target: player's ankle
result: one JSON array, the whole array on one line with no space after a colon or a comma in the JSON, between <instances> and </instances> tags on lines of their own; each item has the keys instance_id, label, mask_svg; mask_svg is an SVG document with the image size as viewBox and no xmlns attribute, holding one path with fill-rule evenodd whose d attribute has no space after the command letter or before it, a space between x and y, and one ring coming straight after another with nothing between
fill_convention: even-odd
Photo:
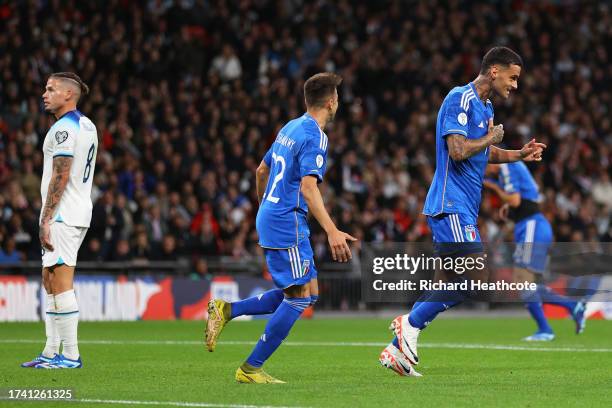
<instances>
[{"instance_id":1,"label":"player's ankle","mask_svg":"<svg viewBox=\"0 0 612 408\"><path fill-rule=\"evenodd\" d=\"M231 315L232 308L231 303L228 302L223 305L223 315L226 316L227 316L228 320L231 320L232 318L232 313Z\"/></svg>"},{"instance_id":2,"label":"player's ankle","mask_svg":"<svg viewBox=\"0 0 612 408\"><path fill-rule=\"evenodd\" d=\"M241 369L246 373L249 374L256 373L262 370L262 368L253 366L247 362L245 362L241 365Z\"/></svg>"},{"instance_id":3,"label":"player's ankle","mask_svg":"<svg viewBox=\"0 0 612 408\"><path fill-rule=\"evenodd\" d=\"M68 352L65 350L64 349L63 355L66 359L73 360L78 360L80 357L80 353L76 352Z\"/></svg>"}]
</instances>

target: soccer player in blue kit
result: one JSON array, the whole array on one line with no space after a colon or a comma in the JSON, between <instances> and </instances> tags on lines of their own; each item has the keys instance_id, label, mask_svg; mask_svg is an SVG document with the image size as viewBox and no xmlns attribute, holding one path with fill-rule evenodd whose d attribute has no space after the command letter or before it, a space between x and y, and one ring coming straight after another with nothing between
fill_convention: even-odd
<instances>
[{"instance_id":1,"label":"soccer player in blue kit","mask_svg":"<svg viewBox=\"0 0 612 408\"><path fill-rule=\"evenodd\" d=\"M586 321L585 316L586 304L582 301L576 301L558 294L551 290L541 279L542 275L546 269L549 249L553 239L553 233L551 225L540 211L540 192L537 184L526 165L522 162L503 164L488 164L485 176L492 178L498 178L497 182L485 180L483 185L498 195L504 204L501 210L502 218L514 221L514 240L517 245L514 257L514 282L531 282L538 281L536 291L524 291L521 296L530 314L537 324L538 328L535 334L525 337L524 341L552 341L555 336L544 314L542 303L554 304L565 308L571 314L576 326L576 333L580 335L584 330Z\"/></svg>"},{"instance_id":2,"label":"soccer player in blue kit","mask_svg":"<svg viewBox=\"0 0 612 408\"><path fill-rule=\"evenodd\" d=\"M452 89L446 97L438 113L436 129L436 169L433 180L427 195L423 211L433 235L434 249L437 256L475 258L482 255L483 249L477 225L477 219L485 170L487 163L502 163L520 161L539 161L545 145L532 140L520 150L506 150L494 146L502 141L504 133L503 125L494 125L492 102L488 99L494 95L506 99L517 86L523 63L520 56L507 47L493 47L483 57L480 73L473 82ZM414 305L409 314L401 315L392 321L390 328L396 336L383 351L379 359L382 365L401 375L405 375L389 357L390 352L400 351L412 365L418 364L417 343L419 333L440 313L462 302L470 293L451 291L426 291ZM454 283L459 280L472 280L489 281L486 269L480 271L472 270L460 275L454 272L436 271L436 279Z\"/></svg>"},{"instance_id":3,"label":"soccer player in blue kit","mask_svg":"<svg viewBox=\"0 0 612 408\"><path fill-rule=\"evenodd\" d=\"M343 79L334 73L324 72L313 76L304 83L304 94L307 113L289 122L282 128L257 170L256 187L260 205L256 221L260 244L264 249L266 261L274 282L278 288L245 300L229 303L219 299L211 300L208 305L209 317L206 328L206 343L209 351L214 351L218 337L226 323L233 318L244 315L272 314L260 339L249 357L236 371L236 381L243 383L283 383L262 370L262 365L280 345L305 309L316 302L318 295L317 272L309 239L310 233L306 217L310 211L326 233L333 260L346 263L352 256L347 241L357 241L354 237L337 229L325 208L318 184L323 181L327 162L328 138L323 129L334 119L338 106L337 88Z\"/></svg>"}]
</instances>

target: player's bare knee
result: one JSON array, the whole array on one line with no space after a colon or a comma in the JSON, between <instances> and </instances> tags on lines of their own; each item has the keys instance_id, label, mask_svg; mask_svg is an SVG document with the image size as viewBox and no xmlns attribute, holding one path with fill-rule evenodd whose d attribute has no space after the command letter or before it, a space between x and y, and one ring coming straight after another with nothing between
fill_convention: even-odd
<instances>
[{"instance_id":1,"label":"player's bare knee","mask_svg":"<svg viewBox=\"0 0 612 408\"><path fill-rule=\"evenodd\" d=\"M64 265L56 265L49 269L52 271L51 278L51 287L52 293L56 295L73 289L74 266Z\"/></svg>"},{"instance_id":2,"label":"player's bare knee","mask_svg":"<svg viewBox=\"0 0 612 408\"><path fill-rule=\"evenodd\" d=\"M287 288L283 290L285 297L292 298L302 298L309 297L310 295L310 286L311 285L308 284L304 285L294 285Z\"/></svg>"}]
</instances>

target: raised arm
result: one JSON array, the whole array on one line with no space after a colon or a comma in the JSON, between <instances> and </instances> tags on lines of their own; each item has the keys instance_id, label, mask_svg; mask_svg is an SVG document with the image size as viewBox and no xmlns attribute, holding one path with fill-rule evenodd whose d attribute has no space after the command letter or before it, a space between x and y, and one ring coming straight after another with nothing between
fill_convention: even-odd
<instances>
[{"instance_id":1,"label":"raised arm","mask_svg":"<svg viewBox=\"0 0 612 408\"><path fill-rule=\"evenodd\" d=\"M490 146L497 143L501 142L504 134L503 125L493 125L493 119L489 119L489 131L485 136L479 139L469 139L460 134L449 134L446 138L448 148L450 157L455 161L462 161L471 157Z\"/></svg>"},{"instance_id":2,"label":"raised arm","mask_svg":"<svg viewBox=\"0 0 612 408\"><path fill-rule=\"evenodd\" d=\"M541 161L542 157L542 151L547 147L545 144L536 142L533 138L529 143L525 144L521 150L507 150L492 146L490 150L488 162L496 164L514 162L521 160L526 161Z\"/></svg>"}]
</instances>

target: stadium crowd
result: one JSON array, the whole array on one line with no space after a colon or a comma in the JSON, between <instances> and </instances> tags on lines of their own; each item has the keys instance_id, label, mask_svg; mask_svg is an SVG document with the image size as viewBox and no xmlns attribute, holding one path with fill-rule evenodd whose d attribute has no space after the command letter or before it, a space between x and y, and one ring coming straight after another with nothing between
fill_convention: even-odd
<instances>
[{"instance_id":1,"label":"stadium crowd","mask_svg":"<svg viewBox=\"0 0 612 408\"><path fill-rule=\"evenodd\" d=\"M496 123L504 123L506 145L516 148L534 137L548 145L543 162L531 166L544 194L543 213L552 221L557 241L611 241L612 186L609 163L612 158L611 91L612 16L609 3L499 1L481 4L463 1L382 1L378 2L271 0L234 1L176 0L82 2L53 0L9 2L0 5L0 234L0 263L39 259L38 218L41 206L42 142L53 119L42 110L41 95L49 73L74 70L91 87L91 94L83 99L79 109L96 123L100 140L95 172L93 220L78 260L176 259L187 256L205 272L201 257L220 255L238 257L259 252L254 224L257 205L253 173L282 124L303 113L302 88L304 79L319 71L333 71L343 75L338 116L327 132L330 137L328 173L321 189L339 227L364 241L412 241L431 240L421 209L435 167L435 119L442 100L451 87L466 83L476 77L482 55L493 44L507 45L519 52L526 61L517 91L507 102L495 101ZM507 231L499 226L497 199L485 192L479 227L486 240L502 239ZM328 259L326 236L315 226L312 238L317 260Z\"/></svg>"}]
</instances>

